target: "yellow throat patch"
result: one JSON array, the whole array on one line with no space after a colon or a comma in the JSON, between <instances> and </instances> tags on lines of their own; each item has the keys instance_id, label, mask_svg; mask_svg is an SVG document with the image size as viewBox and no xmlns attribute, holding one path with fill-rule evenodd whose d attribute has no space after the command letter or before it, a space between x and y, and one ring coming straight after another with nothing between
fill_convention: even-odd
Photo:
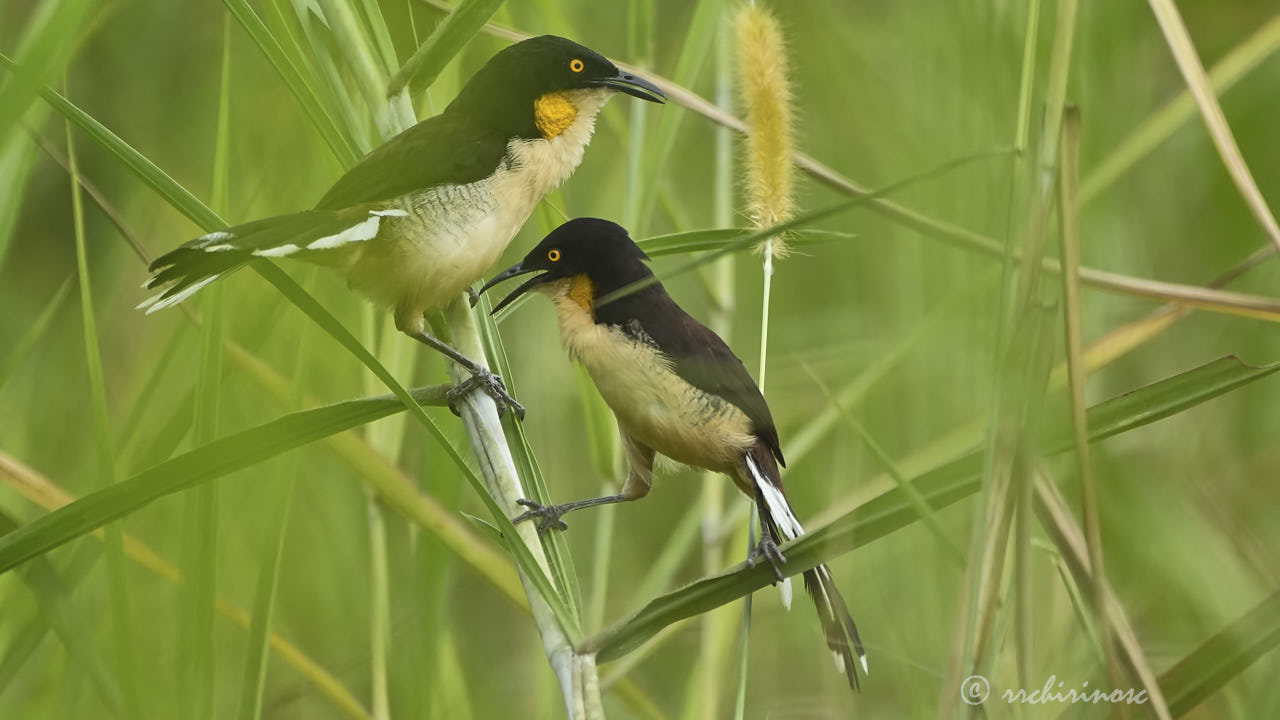
<instances>
[{"instance_id":1,"label":"yellow throat patch","mask_svg":"<svg viewBox=\"0 0 1280 720\"><path fill-rule=\"evenodd\" d=\"M577 108L564 92L551 92L539 96L535 101L535 125L544 137L549 140L558 136L570 127L577 117Z\"/></svg>"},{"instance_id":2,"label":"yellow throat patch","mask_svg":"<svg viewBox=\"0 0 1280 720\"><path fill-rule=\"evenodd\" d=\"M594 302L594 287L589 277L585 274L578 274L571 277L568 292L569 298L582 308L590 315L594 316L593 310Z\"/></svg>"}]
</instances>

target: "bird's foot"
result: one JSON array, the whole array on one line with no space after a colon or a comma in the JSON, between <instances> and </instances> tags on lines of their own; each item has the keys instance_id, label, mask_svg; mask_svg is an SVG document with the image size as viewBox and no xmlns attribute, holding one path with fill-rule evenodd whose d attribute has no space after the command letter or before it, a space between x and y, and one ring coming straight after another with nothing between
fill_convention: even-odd
<instances>
[{"instance_id":1,"label":"bird's foot","mask_svg":"<svg viewBox=\"0 0 1280 720\"><path fill-rule=\"evenodd\" d=\"M762 557L768 562L778 582L782 582L785 578L780 566L788 562L776 543L769 534L764 533L754 549L748 553L747 562L748 566L754 568Z\"/></svg>"},{"instance_id":2,"label":"bird's foot","mask_svg":"<svg viewBox=\"0 0 1280 720\"><path fill-rule=\"evenodd\" d=\"M520 498L516 503L529 509L512 520L513 524L538 518L537 529L539 536L552 529L567 530L567 525L560 518L568 508L564 505L543 505L531 500Z\"/></svg>"},{"instance_id":3,"label":"bird's foot","mask_svg":"<svg viewBox=\"0 0 1280 720\"><path fill-rule=\"evenodd\" d=\"M458 384L447 393L447 397L450 409L457 415L461 415L459 405L460 401L468 394L478 389L482 390L494 400L499 418L503 415L507 408L511 409L517 419L523 420L525 416L525 409L507 390L501 377L484 368L476 368L470 377Z\"/></svg>"},{"instance_id":4,"label":"bird's foot","mask_svg":"<svg viewBox=\"0 0 1280 720\"><path fill-rule=\"evenodd\" d=\"M468 296L469 307L474 308L478 303L481 297L474 287L468 286L466 290L467 298Z\"/></svg>"}]
</instances>

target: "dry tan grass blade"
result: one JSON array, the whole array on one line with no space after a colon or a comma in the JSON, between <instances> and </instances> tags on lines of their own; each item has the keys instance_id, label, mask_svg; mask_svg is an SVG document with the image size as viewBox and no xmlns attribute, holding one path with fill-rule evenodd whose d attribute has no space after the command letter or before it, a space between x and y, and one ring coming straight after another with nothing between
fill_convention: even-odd
<instances>
[{"instance_id":1,"label":"dry tan grass blade","mask_svg":"<svg viewBox=\"0 0 1280 720\"><path fill-rule=\"evenodd\" d=\"M1199 108L1207 128L1228 171L1249 208L1272 242L1280 249L1280 227L1262 195L1240 151L1183 21L1172 0L1148 0L1173 55Z\"/></svg>"}]
</instances>

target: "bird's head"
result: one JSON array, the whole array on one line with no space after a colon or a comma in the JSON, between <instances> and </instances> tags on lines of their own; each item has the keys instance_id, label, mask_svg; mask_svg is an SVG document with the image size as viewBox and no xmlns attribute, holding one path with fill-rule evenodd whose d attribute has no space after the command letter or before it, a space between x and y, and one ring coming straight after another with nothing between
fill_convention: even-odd
<instances>
[{"instance_id":1,"label":"bird's head","mask_svg":"<svg viewBox=\"0 0 1280 720\"><path fill-rule=\"evenodd\" d=\"M514 137L551 139L562 132L582 113L595 114L610 95L621 92L652 102L665 103L665 94L652 83L620 69L605 57L588 48L562 37L547 35L528 39L507 47L492 58L468 82L450 106L451 111L466 113L470 119L502 129Z\"/></svg>"},{"instance_id":2,"label":"bird's head","mask_svg":"<svg viewBox=\"0 0 1280 720\"><path fill-rule=\"evenodd\" d=\"M589 311L598 297L653 275L645 263L649 258L631 239L624 228L610 221L594 218L577 218L564 223L549 234L518 263L498 274L481 288L481 293L508 279L537 272L494 307L493 312L498 312L529 290L562 291Z\"/></svg>"}]
</instances>

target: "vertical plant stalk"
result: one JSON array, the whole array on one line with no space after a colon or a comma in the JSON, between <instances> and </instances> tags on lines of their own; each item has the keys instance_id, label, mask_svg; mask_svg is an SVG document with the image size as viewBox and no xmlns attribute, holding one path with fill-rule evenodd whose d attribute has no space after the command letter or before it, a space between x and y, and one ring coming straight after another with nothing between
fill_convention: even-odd
<instances>
[{"instance_id":1,"label":"vertical plant stalk","mask_svg":"<svg viewBox=\"0 0 1280 720\"><path fill-rule=\"evenodd\" d=\"M707 63L707 57L713 44L717 25L721 19L721 10L727 3L723 0L704 0L693 4L693 11L688 23L688 31L680 44L680 51L672 76L675 82L684 86L694 85ZM647 153L648 161L646 176L649 180L640 202L639 225L632 229L636 236L643 237L647 235L647 220L658 202L660 185L656 180L661 174L661 169L668 164L686 114L679 112L662 112Z\"/></svg>"},{"instance_id":2,"label":"vertical plant stalk","mask_svg":"<svg viewBox=\"0 0 1280 720\"><path fill-rule=\"evenodd\" d=\"M716 609L701 619L699 659L692 672L685 704L685 716L688 720L722 717L721 705L725 684L725 664L729 657L736 629L739 625L731 608ZM709 575L724 568L725 488L722 475L704 470L701 474L701 528L703 573ZM726 341L730 343L734 310L735 256L730 253L707 267L707 287L711 302L708 326ZM731 227L733 220L733 135L726 127L715 127L714 134L713 227ZM716 69L715 102L729 112L733 102L733 38L728 23L720 22L716 38Z\"/></svg>"},{"instance_id":3,"label":"vertical plant stalk","mask_svg":"<svg viewBox=\"0 0 1280 720\"><path fill-rule=\"evenodd\" d=\"M207 483L186 493L184 505L185 529L182 552L184 581L181 592L183 625L180 640L182 713L198 720L214 717L216 659L213 642L217 577L218 485ZM217 438L221 394L224 287L215 286L206 297L199 371L194 406L194 439L198 446L206 444ZM218 115L215 135L210 206L217 213L226 216L228 200L230 54L230 16L225 16L223 25L222 64L218 95Z\"/></svg>"},{"instance_id":4,"label":"vertical plant stalk","mask_svg":"<svg viewBox=\"0 0 1280 720\"><path fill-rule=\"evenodd\" d=\"M531 613L540 631L546 656L558 678L571 720L604 718L594 654L578 656L564 629L529 578L522 571L521 576L530 604ZM513 516L520 509L516 502L525 496L492 399L484 393L470 393L461 404L462 418L472 445L482 480L496 502ZM466 301L459 297L445 310L445 320L449 328L453 347L467 356L482 362L485 357L479 333ZM552 574L534 523L523 523L515 527L520 541L526 544L545 576ZM468 377L465 369L451 364L451 372L456 382Z\"/></svg>"},{"instance_id":5,"label":"vertical plant stalk","mask_svg":"<svg viewBox=\"0 0 1280 720\"><path fill-rule=\"evenodd\" d=\"M71 184L72 213L87 369L89 379L99 478L103 486L117 483L116 456L106 398L104 377L99 348L86 249L83 204L79 182L80 176L74 142L72 122L68 121L66 127L68 168ZM114 631L118 681L126 710L130 717L142 718L137 683L129 598L121 523L115 521L104 528L108 586Z\"/></svg>"},{"instance_id":6,"label":"vertical plant stalk","mask_svg":"<svg viewBox=\"0 0 1280 720\"><path fill-rule=\"evenodd\" d=\"M264 501L276 511L268 516L276 518L275 526L266 533L266 548L260 563L251 615L248 620L246 657L239 703L238 720L262 720L268 662L274 634L272 630L275 601L279 584L279 575L297 477L298 453L291 453L285 462L285 479L283 487L266 489ZM307 353L308 326L303 325L296 343L292 384L282 383L282 395L289 395L293 401L292 407L303 406L305 402L304 382ZM233 364L239 356L234 352L228 352ZM261 375L250 372L251 376L262 380ZM224 340L230 350L234 345Z\"/></svg>"},{"instance_id":7,"label":"vertical plant stalk","mask_svg":"<svg viewBox=\"0 0 1280 720\"><path fill-rule=\"evenodd\" d=\"M1075 452L1079 477L1084 531L1091 571L1094 579L1093 608L1097 616L1102 646L1112 689L1123 689L1123 677L1116 657L1114 640L1106 612L1106 585L1097 494L1091 467L1084 389L1085 370L1082 359L1083 348L1079 272L1080 263L1078 178L1081 120L1079 109L1069 106L1064 112L1060 154L1058 192L1060 238L1062 245L1062 271L1061 275L1065 326L1068 383Z\"/></svg>"},{"instance_id":8,"label":"vertical plant stalk","mask_svg":"<svg viewBox=\"0 0 1280 720\"><path fill-rule=\"evenodd\" d=\"M755 228L763 230L790 220L793 213L792 118L786 49L780 25L772 13L753 3L740 9L735 18L737 57L748 131L746 172L748 213ZM758 384L763 394L766 386L769 322L774 259L786 256L787 248L783 236L770 236L759 249L763 254L762 300ZM743 598L743 616L741 667L734 718L744 718L752 595ZM748 519L748 545L755 544L754 534L758 521L758 508L753 504Z\"/></svg>"},{"instance_id":9,"label":"vertical plant stalk","mask_svg":"<svg viewBox=\"0 0 1280 720\"><path fill-rule=\"evenodd\" d=\"M1002 331L998 335L996 378L988 426L983 475L983 498L979 501L970 550L971 565L965 579L967 598L963 651L952 655L963 658L958 672L954 665L943 687L938 711L946 717L967 708L960 702L959 677L984 673L989 659L997 610L1001 604L1005 556L1016 503L1027 501L1027 487L1014 484L1026 474L1018 471L1032 464L1029 427L1033 425L1047 381L1049 352L1040 279L1045 245L1045 226L1052 200L1061 118L1072 51L1077 5L1076 0L1059 1L1046 93L1044 119L1033 183L1030 187L1022 256L1013 288L1006 283L1001 314ZM1033 59L1024 55L1023 89L1027 88L1026 67ZM1018 127L1019 138L1025 137L1023 128ZM1033 47L1029 41L1024 49L1028 51ZM1020 122L1028 117L1020 111ZM1027 552L1025 544L1016 551Z\"/></svg>"},{"instance_id":10,"label":"vertical plant stalk","mask_svg":"<svg viewBox=\"0 0 1280 720\"><path fill-rule=\"evenodd\" d=\"M387 534L384 510L373 487L365 483L365 493L369 563L370 612L369 617L371 705L372 720L391 720L388 665L391 639L391 618ZM388 317L367 306L362 314L365 347L377 348L379 358L393 375L402 376L410 369L410 353L406 342L391 328ZM364 427L368 443L373 450L394 463L399 456L404 418L399 414ZM381 383L370 371L364 374L366 393L375 394Z\"/></svg>"},{"instance_id":11,"label":"vertical plant stalk","mask_svg":"<svg viewBox=\"0 0 1280 720\"><path fill-rule=\"evenodd\" d=\"M603 482L599 495L618 493L617 483L622 474L622 453L613 416L584 369L577 368L578 387L587 413L588 434L591 439L593 463ZM639 225L640 203L646 179L644 173L648 103L628 103L629 116L626 164L626 190L623 201L622 226L635 230ZM609 579L618 504L606 504L597 510L596 544L593 550L592 595L587 611L585 626L597 630L603 626L608 593ZM653 34L653 0L632 0L628 4L627 44L629 54L635 64L647 73L652 61Z\"/></svg>"},{"instance_id":12,"label":"vertical plant stalk","mask_svg":"<svg viewBox=\"0 0 1280 720\"><path fill-rule=\"evenodd\" d=\"M1011 159L1011 192L1006 233L1011 237L1014 220L1027 194L1027 179L1025 159L1030 127L1031 94L1034 77L1041 0L1030 0L1025 28L1014 143L1015 152ZM1021 687L1028 687L1032 674L1032 607L1030 566L1031 556L1031 527L1029 507L1029 489L1024 482L1022 495L1016 511L1014 580L1017 591L1014 618L1014 640L1017 674ZM1002 265L1002 288L1007 288L1013 273L1014 246L1011 240L1005 246ZM1008 315L1002 312L999 319L997 333L997 348L1002 347L1009 326ZM958 683L960 678L959 667L953 665L947 678ZM946 696L955 698L957 689L944 682Z\"/></svg>"},{"instance_id":13,"label":"vertical plant stalk","mask_svg":"<svg viewBox=\"0 0 1280 720\"><path fill-rule=\"evenodd\" d=\"M580 631L572 614L561 618L549 603L560 598L544 597L542 592L557 593L554 589L544 589L553 572L534 525L526 523L509 529L514 535L509 542L523 544L543 577L536 579L521 571L521 579L529 599L531 612L542 636L545 653L558 680L571 720L593 720L604 717L594 654L577 655L573 642ZM459 408L485 487L498 509L510 517L518 512L517 500L526 497L492 399L485 393L470 393ZM324 13L375 115L380 117L377 124L385 138L415 121L404 89L397 99L387 104L382 88L387 87L390 69L379 67L365 33L348 4L343 0L320 0ZM443 313L453 347L487 367L482 338L470 308L460 296ZM450 363L450 371L456 382L468 376L466 370Z\"/></svg>"}]
</instances>

